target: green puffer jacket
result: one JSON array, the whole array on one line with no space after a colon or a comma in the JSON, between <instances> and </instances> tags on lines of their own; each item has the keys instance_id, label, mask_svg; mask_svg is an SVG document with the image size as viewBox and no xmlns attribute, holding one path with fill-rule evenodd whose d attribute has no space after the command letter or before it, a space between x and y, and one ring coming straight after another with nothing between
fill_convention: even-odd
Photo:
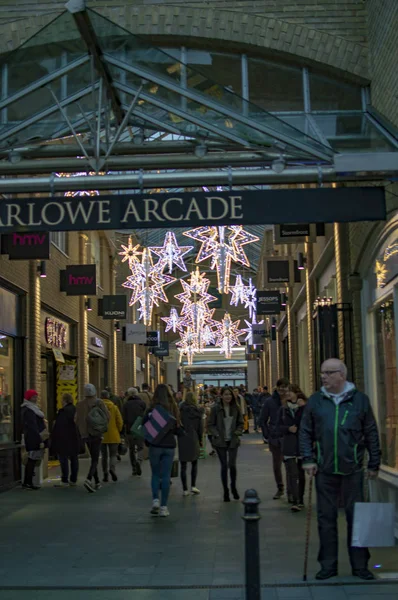
<instances>
[{"instance_id":1,"label":"green puffer jacket","mask_svg":"<svg viewBox=\"0 0 398 600\"><path fill-rule=\"evenodd\" d=\"M300 452L304 463L317 463L319 471L328 474L349 475L362 469L366 449L369 454L368 470L378 470L380 463L380 450L378 430L368 396L358 391L353 387L338 405L324 392L318 392L311 396L304 411L300 429Z\"/></svg>"}]
</instances>

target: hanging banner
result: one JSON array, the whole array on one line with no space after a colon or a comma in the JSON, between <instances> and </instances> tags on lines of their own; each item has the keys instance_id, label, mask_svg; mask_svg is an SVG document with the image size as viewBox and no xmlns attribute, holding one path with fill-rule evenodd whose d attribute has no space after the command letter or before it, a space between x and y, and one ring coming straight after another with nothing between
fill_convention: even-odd
<instances>
[{"instance_id":1,"label":"hanging banner","mask_svg":"<svg viewBox=\"0 0 398 600\"><path fill-rule=\"evenodd\" d=\"M109 319L126 319L127 309L127 297L124 295L106 295L102 297L104 298L98 300L98 315L103 317L104 320Z\"/></svg>"},{"instance_id":2,"label":"hanging banner","mask_svg":"<svg viewBox=\"0 0 398 600\"><path fill-rule=\"evenodd\" d=\"M47 232L39 232L35 233L16 233L1 236L1 254L8 254L10 260L27 260L31 259L44 260L50 258L50 234Z\"/></svg>"},{"instance_id":3,"label":"hanging banner","mask_svg":"<svg viewBox=\"0 0 398 600\"><path fill-rule=\"evenodd\" d=\"M384 187L350 187L328 188L218 191L213 194L206 192L195 192L148 194L121 194L67 198L63 196L2 199L0 203L0 233L44 231L101 230L119 230L137 228L192 227L207 225L270 224L285 223L287 214L291 223L326 222L341 222L385 220L386 214Z\"/></svg>"},{"instance_id":4,"label":"hanging banner","mask_svg":"<svg viewBox=\"0 0 398 600\"><path fill-rule=\"evenodd\" d=\"M304 241L315 242L317 233L315 224L303 223L299 224L283 223L274 226L274 244L294 244L303 243Z\"/></svg>"},{"instance_id":5,"label":"hanging banner","mask_svg":"<svg viewBox=\"0 0 398 600\"><path fill-rule=\"evenodd\" d=\"M158 347L159 345L159 339L160 335L159 331L148 331L146 335L146 345L150 347Z\"/></svg>"},{"instance_id":6,"label":"hanging banner","mask_svg":"<svg viewBox=\"0 0 398 600\"><path fill-rule=\"evenodd\" d=\"M96 264L90 265L73 265L67 266L65 270L60 272L60 291L65 292L69 296L79 296L84 295L91 296L95 296L97 291L96 278Z\"/></svg>"},{"instance_id":7,"label":"hanging banner","mask_svg":"<svg viewBox=\"0 0 398 600\"><path fill-rule=\"evenodd\" d=\"M252 345L259 345L264 344L264 340L266 335L266 331L264 326L254 325L252 325Z\"/></svg>"},{"instance_id":8,"label":"hanging banner","mask_svg":"<svg viewBox=\"0 0 398 600\"><path fill-rule=\"evenodd\" d=\"M257 291L257 315L269 315L280 314L281 308L281 295L279 291Z\"/></svg>"},{"instance_id":9,"label":"hanging banner","mask_svg":"<svg viewBox=\"0 0 398 600\"><path fill-rule=\"evenodd\" d=\"M169 342L167 341L160 341L159 346L154 348L153 351L153 355L159 357L167 357L169 354Z\"/></svg>"},{"instance_id":10,"label":"hanging banner","mask_svg":"<svg viewBox=\"0 0 398 600\"><path fill-rule=\"evenodd\" d=\"M127 324L123 329L123 339L126 343L131 344L146 344L147 340L146 326L142 324Z\"/></svg>"}]
</instances>

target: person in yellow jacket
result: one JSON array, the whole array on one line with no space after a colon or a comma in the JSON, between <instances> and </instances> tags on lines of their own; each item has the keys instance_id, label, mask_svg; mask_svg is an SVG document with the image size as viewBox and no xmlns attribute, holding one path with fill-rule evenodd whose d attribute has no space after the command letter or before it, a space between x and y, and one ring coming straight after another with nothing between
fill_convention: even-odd
<instances>
[{"instance_id":1,"label":"person in yellow jacket","mask_svg":"<svg viewBox=\"0 0 398 600\"><path fill-rule=\"evenodd\" d=\"M101 397L110 415L107 433L104 434L101 446L102 465L103 473L103 482L108 482L110 473L112 480L117 482L116 465L118 446L121 440L120 432L123 430L123 419L118 407L110 399L110 393L105 390L101 392ZM109 472L108 469L108 458L109 460Z\"/></svg>"}]
</instances>

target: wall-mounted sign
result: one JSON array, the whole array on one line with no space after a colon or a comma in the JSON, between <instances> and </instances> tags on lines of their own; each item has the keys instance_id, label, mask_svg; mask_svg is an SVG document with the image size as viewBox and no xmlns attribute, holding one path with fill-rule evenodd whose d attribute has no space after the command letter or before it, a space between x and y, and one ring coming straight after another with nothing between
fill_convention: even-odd
<instances>
[{"instance_id":1,"label":"wall-mounted sign","mask_svg":"<svg viewBox=\"0 0 398 600\"><path fill-rule=\"evenodd\" d=\"M65 292L69 295L78 296L82 295L95 296L97 291L96 280L96 264L90 265L72 265L66 267L65 271L60 271L61 279L61 291Z\"/></svg>"},{"instance_id":2,"label":"wall-mounted sign","mask_svg":"<svg viewBox=\"0 0 398 600\"><path fill-rule=\"evenodd\" d=\"M68 342L67 337L67 329L66 325L62 322L56 319L48 316L45 320L45 339L47 345L53 348L58 348L65 351Z\"/></svg>"},{"instance_id":3,"label":"wall-mounted sign","mask_svg":"<svg viewBox=\"0 0 398 600\"><path fill-rule=\"evenodd\" d=\"M160 334L159 336L159 331L148 331L146 337L146 345L150 347L158 347L160 339L159 341Z\"/></svg>"},{"instance_id":4,"label":"wall-mounted sign","mask_svg":"<svg viewBox=\"0 0 398 600\"><path fill-rule=\"evenodd\" d=\"M380 253L375 263L375 267L374 271L376 276L377 286L379 288L385 287L398 273L398 237L394 238L389 238L390 243Z\"/></svg>"},{"instance_id":5,"label":"wall-mounted sign","mask_svg":"<svg viewBox=\"0 0 398 600\"><path fill-rule=\"evenodd\" d=\"M264 271L263 282L264 287L280 287L294 283L294 261L292 257L286 257L272 256L264 259L263 266Z\"/></svg>"},{"instance_id":6,"label":"wall-mounted sign","mask_svg":"<svg viewBox=\"0 0 398 600\"><path fill-rule=\"evenodd\" d=\"M98 300L98 314L105 319L125 319L127 312L127 297L124 295L107 295Z\"/></svg>"},{"instance_id":7,"label":"wall-mounted sign","mask_svg":"<svg viewBox=\"0 0 398 600\"><path fill-rule=\"evenodd\" d=\"M65 358L63 354L60 349L56 348L54 348L52 349L55 360L59 363L65 363Z\"/></svg>"},{"instance_id":8,"label":"wall-mounted sign","mask_svg":"<svg viewBox=\"0 0 398 600\"><path fill-rule=\"evenodd\" d=\"M257 315L267 315L280 314L281 310L281 295L279 291L268 291L257 291Z\"/></svg>"},{"instance_id":9,"label":"wall-mounted sign","mask_svg":"<svg viewBox=\"0 0 398 600\"><path fill-rule=\"evenodd\" d=\"M101 339L102 338L97 337L93 337L92 336L91 341L92 346L94 346L98 348L103 348L103 343Z\"/></svg>"},{"instance_id":10,"label":"wall-mounted sign","mask_svg":"<svg viewBox=\"0 0 398 600\"><path fill-rule=\"evenodd\" d=\"M102 335L95 330L88 327L88 350L91 355L99 356L104 358L108 358L108 338Z\"/></svg>"},{"instance_id":11,"label":"wall-mounted sign","mask_svg":"<svg viewBox=\"0 0 398 600\"><path fill-rule=\"evenodd\" d=\"M283 223L274 226L274 244L294 244L301 243L305 241L313 242L316 241L316 225L307 223L290 224Z\"/></svg>"},{"instance_id":12,"label":"wall-mounted sign","mask_svg":"<svg viewBox=\"0 0 398 600\"><path fill-rule=\"evenodd\" d=\"M158 357L167 357L169 354L169 342L167 341L160 341L159 346L154 348L153 350L153 354Z\"/></svg>"},{"instance_id":13,"label":"wall-mounted sign","mask_svg":"<svg viewBox=\"0 0 398 600\"><path fill-rule=\"evenodd\" d=\"M127 324L123 329L123 341L129 344L146 344L147 341L146 326L142 324Z\"/></svg>"},{"instance_id":14,"label":"wall-mounted sign","mask_svg":"<svg viewBox=\"0 0 398 600\"><path fill-rule=\"evenodd\" d=\"M384 187L341 187L337 188L279 189L203 192L104 195L95 198L78 196L68 199L57 197L38 198L34 197L5 199L0 202L0 233L41 231L114 230L139 228L188 227L204 225L271 224L284 223L287 215L293 223L322 222L346 222L370 220L385 220L386 215Z\"/></svg>"},{"instance_id":15,"label":"wall-mounted sign","mask_svg":"<svg viewBox=\"0 0 398 600\"><path fill-rule=\"evenodd\" d=\"M8 254L10 259L12 260L43 259L49 259L50 255L50 233L43 231L42 232L16 233L1 236L1 254Z\"/></svg>"}]
</instances>

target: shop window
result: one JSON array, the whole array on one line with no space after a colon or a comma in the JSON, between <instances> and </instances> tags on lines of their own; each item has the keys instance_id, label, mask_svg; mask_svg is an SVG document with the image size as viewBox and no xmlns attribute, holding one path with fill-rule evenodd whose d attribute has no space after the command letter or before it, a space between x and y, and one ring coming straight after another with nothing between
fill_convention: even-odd
<instances>
[{"instance_id":1,"label":"shop window","mask_svg":"<svg viewBox=\"0 0 398 600\"><path fill-rule=\"evenodd\" d=\"M13 420L14 408L14 390L13 386L14 378L14 358L13 338L0 334L0 444L10 443L14 441L14 424Z\"/></svg>"},{"instance_id":2,"label":"shop window","mask_svg":"<svg viewBox=\"0 0 398 600\"><path fill-rule=\"evenodd\" d=\"M67 254L67 232L63 231L61 232L51 232L50 235L50 239L53 244L61 251Z\"/></svg>"},{"instance_id":3,"label":"shop window","mask_svg":"<svg viewBox=\"0 0 398 600\"><path fill-rule=\"evenodd\" d=\"M398 469L398 395L396 353L395 318L393 299L392 298L382 304L376 312L376 329L377 341L378 375L379 421L382 455L382 462L389 467Z\"/></svg>"},{"instance_id":4,"label":"shop window","mask_svg":"<svg viewBox=\"0 0 398 600\"><path fill-rule=\"evenodd\" d=\"M304 111L303 87L302 70L298 68L283 65L257 59L250 58L248 62L249 78L249 88L250 102L264 110L269 111ZM255 107L251 106L250 111L255 113Z\"/></svg>"}]
</instances>

